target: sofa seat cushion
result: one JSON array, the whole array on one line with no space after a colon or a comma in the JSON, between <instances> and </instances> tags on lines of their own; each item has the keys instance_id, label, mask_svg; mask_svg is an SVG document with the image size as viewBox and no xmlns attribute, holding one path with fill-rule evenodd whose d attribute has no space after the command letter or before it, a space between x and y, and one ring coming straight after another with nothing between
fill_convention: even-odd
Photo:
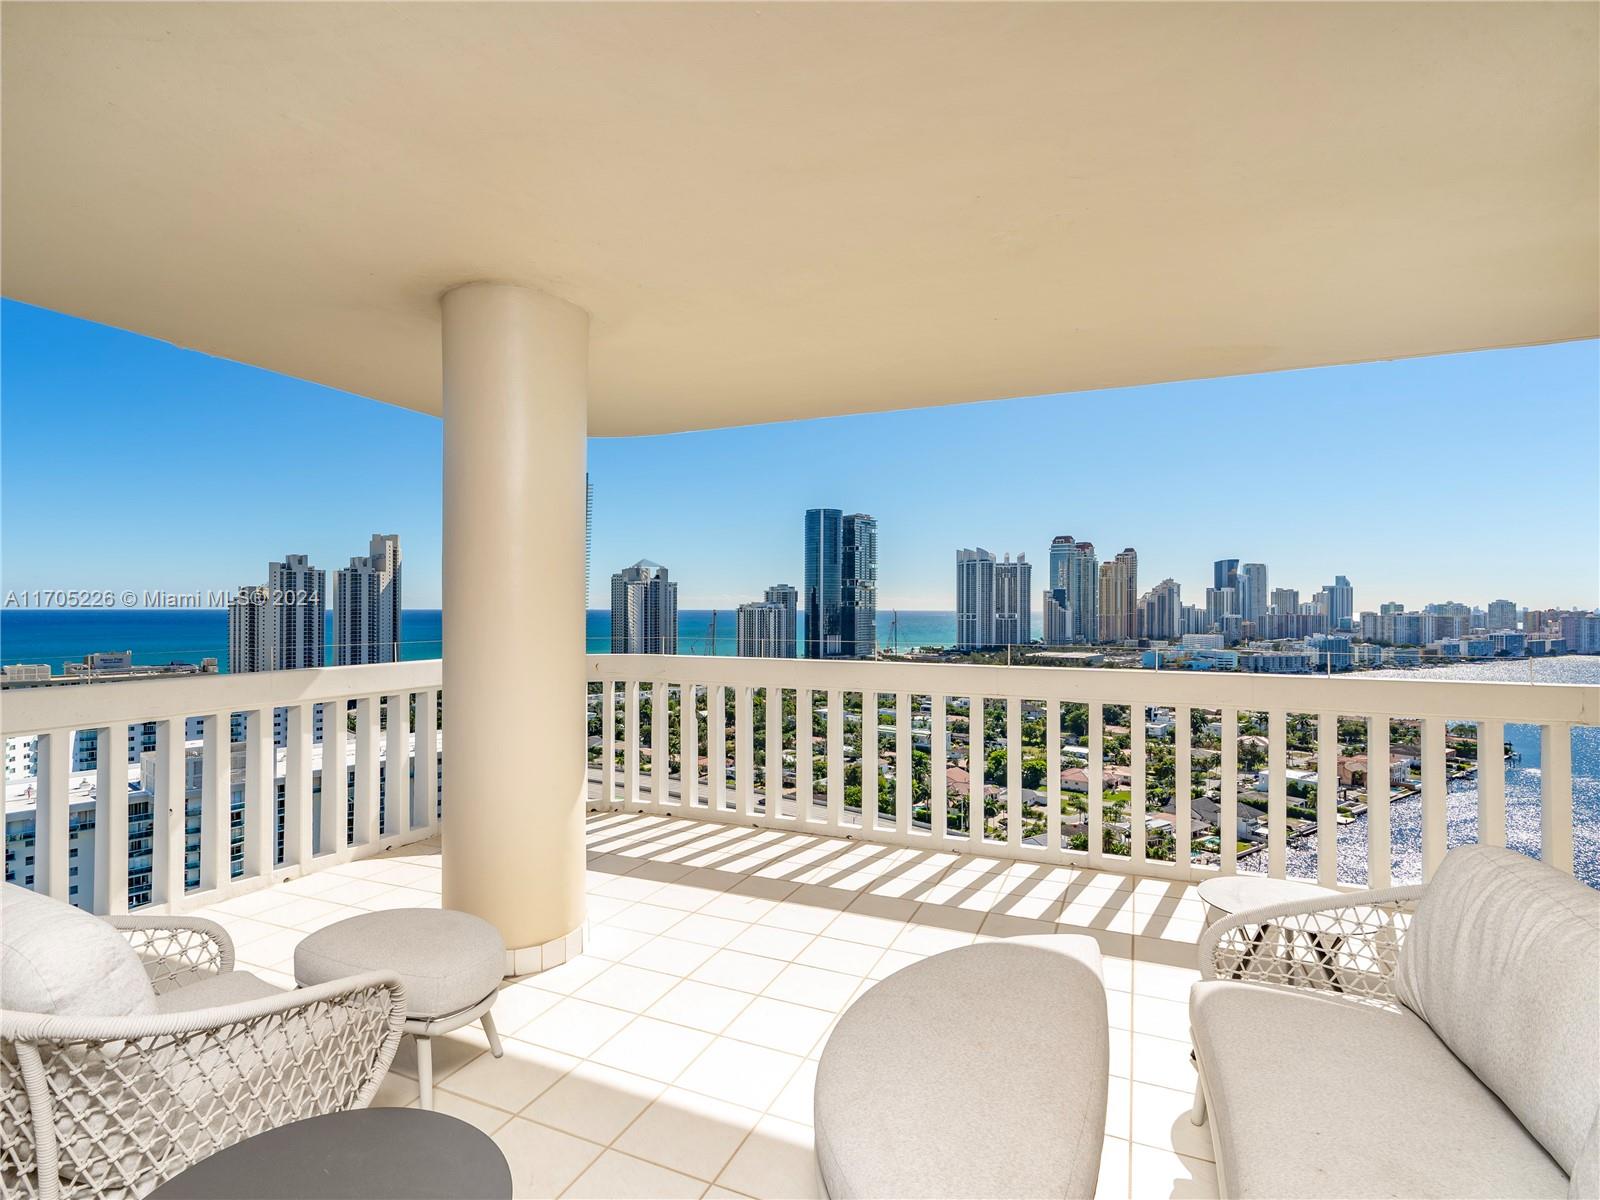
<instances>
[{"instance_id":1,"label":"sofa seat cushion","mask_svg":"<svg viewBox=\"0 0 1600 1200\"><path fill-rule=\"evenodd\" d=\"M1238 1197L1567 1197L1569 1180L1562 1169L1488 1088L1413 1013L1320 994L1227 980L1196 983L1190 995L1191 1029L1206 1087L1212 1132L1225 1194Z\"/></svg>"},{"instance_id":2,"label":"sofa seat cushion","mask_svg":"<svg viewBox=\"0 0 1600 1200\"><path fill-rule=\"evenodd\" d=\"M1103 1140L1108 1082L1108 1024L1098 945L1086 936L1054 935L1011 939L953 949L905 967L863 993L841 1016L820 1056L814 1094L815 1149L820 1180L831 1197L1082 1197L1094 1194Z\"/></svg>"},{"instance_id":3,"label":"sofa seat cushion","mask_svg":"<svg viewBox=\"0 0 1600 1200\"><path fill-rule=\"evenodd\" d=\"M156 1010L163 1014L195 1011L263 999L283 994L283 990L246 971L235 970L199 978L182 987L158 996L156 1002Z\"/></svg>"},{"instance_id":4,"label":"sofa seat cushion","mask_svg":"<svg viewBox=\"0 0 1600 1200\"><path fill-rule=\"evenodd\" d=\"M156 996L144 966L127 938L103 920L66 903L10 883L0 885L0 1008L10 1011L66 1016L133 1016L154 1013Z\"/></svg>"},{"instance_id":5,"label":"sofa seat cushion","mask_svg":"<svg viewBox=\"0 0 1600 1200\"><path fill-rule=\"evenodd\" d=\"M296 981L304 987L374 970L398 973L404 983L409 1019L421 1021L447 1016L476 1005L497 990L506 972L506 947L497 929L488 922L465 912L424 908L402 908L368 913L329 925L300 941L293 956Z\"/></svg>"}]
</instances>

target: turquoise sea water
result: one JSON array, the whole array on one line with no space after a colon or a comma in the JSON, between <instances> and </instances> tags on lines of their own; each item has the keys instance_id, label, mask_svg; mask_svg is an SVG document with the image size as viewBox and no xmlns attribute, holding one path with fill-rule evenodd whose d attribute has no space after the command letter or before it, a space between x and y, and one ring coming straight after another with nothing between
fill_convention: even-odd
<instances>
[{"instance_id":1,"label":"turquoise sea water","mask_svg":"<svg viewBox=\"0 0 1600 1200\"><path fill-rule=\"evenodd\" d=\"M228 670L226 612L212 609L145 610L133 609L77 610L40 610L8 609L0 612L0 663L48 663L59 673L65 660L77 661L90 652L132 650L138 664L197 663L204 657L217 657L221 670ZM956 625L953 612L880 612L878 620L880 646L953 645ZM679 613L680 653L733 655L737 649L734 611L730 609L715 613L715 642L711 610L686 610ZM442 651L440 610L407 610L402 617L402 656L407 659L439 657ZM608 653L610 644L609 611L589 610L586 621L586 645L589 653ZM330 613L328 641L332 643Z\"/></svg>"}]
</instances>

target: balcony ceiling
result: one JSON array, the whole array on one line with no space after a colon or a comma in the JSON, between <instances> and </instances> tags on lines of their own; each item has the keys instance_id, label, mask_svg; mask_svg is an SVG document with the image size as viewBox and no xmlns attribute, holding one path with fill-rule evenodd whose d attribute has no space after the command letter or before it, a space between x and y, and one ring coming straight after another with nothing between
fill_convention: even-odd
<instances>
[{"instance_id":1,"label":"balcony ceiling","mask_svg":"<svg viewBox=\"0 0 1600 1200\"><path fill-rule=\"evenodd\" d=\"M592 313L592 433L651 433L1594 337L1599 333L1597 6L1590 4L267 5L6 3L3 11L4 293L18 299L430 413L441 411L437 296L452 284L481 277L529 282Z\"/></svg>"}]
</instances>

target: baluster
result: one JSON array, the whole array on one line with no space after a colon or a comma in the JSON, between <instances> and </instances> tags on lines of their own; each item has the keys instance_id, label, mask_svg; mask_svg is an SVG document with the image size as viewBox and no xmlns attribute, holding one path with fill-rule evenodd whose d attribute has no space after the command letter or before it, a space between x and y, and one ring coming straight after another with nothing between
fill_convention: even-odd
<instances>
[{"instance_id":1,"label":"baluster","mask_svg":"<svg viewBox=\"0 0 1600 1200\"><path fill-rule=\"evenodd\" d=\"M1337 829L1339 780L1338 773L1338 715L1331 713L1320 713L1318 717L1317 758L1317 841L1318 883L1329 888L1337 882Z\"/></svg>"},{"instance_id":2,"label":"baluster","mask_svg":"<svg viewBox=\"0 0 1600 1200\"><path fill-rule=\"evenodd\" d=\"M126 722L117 722L98 730L94 857L94 912L106 915L121 915L128 913L129 823L129 797L128 726Z\"/></svg>"},{"instance_id":3,"label":"baluster","mask_svg":"<svg viewBox=\"0 0 1600 1200\"><path fill-rule=\"evenodd\" d=\"M37 750L37 787L35 801L35 891L66 902L70 899L70 779L74 730L58 729L39 735Z\"/></svg>"},{"instance_id":4,"label":"baluster","mask_svg":"<svg viewBox=\"0 0 1600 1200\"><path fill-rule=\"evenodd\" d=\"M383 796L383 830L390 837L406 834L411 826L409 745L410 703L409 693L400 693L386 698L385 760Z\"/></svg>"},{"instance_id":5,"label":"baluster","mask_svg":"<svg viewBox=\"0 0 1600 1200\"><path fill-rule=\"evenodd\" d=\"M1421 721L1420 740L1422 797L1422 879L1425 883L1431 878L1444 857L1446 846L1446 780L1445 723L1442 717L1428 717Z\"/></svg>"},{"instance_id":6,"label":"baluster","mask_svg":"<svg viewBox=\"0 0 1600 1200\"><path fill-rule=\"evenodd\" d=\"M984 698L978 695L968 697L968 725L969 731L968 748L969 780L967 804L968 844L981 849L985 823L986 752L985 741L985 713Z\"/></svg>"},{"instance_id":7,"label":"baluster","mask_svg":"<svg viewBox=\"0 0 1600 1200\"><path fill-rule=\"evenodd\" d=\"M1367 779L1368 827L1368 886L1374 890L1391 887L1390 781L1390 720L1387 715L1369 716Z\"/></svg>"},{"instance_id":8,"label":"baluster","mask_svg":"<svg viewBox=\"0 0 1600 1200\"><path fill-rule=\"evenodd\" d=\"M625 682L624 699L625 716L624 739L625 804L627 811L638 811L641 806L640 791L640 688L638 680L630 678Z\"/></svg>"},{"instance_id":9,"label":"baluster","mask_svg":"<svg viewBox=\"0 0 1600 1200\"><path fill-rule=\"evenodd\" d=\"M323 746L317 846L320 853L343 856L348 844L349 796L347 772L348 720L348 703L342 699L325 703L323 707Z\"/></svg>"},{"instance_id":10,"label":"baluster","mask_svg":"<svg viewBox=\"0 0 1600 1200\"><path fill-rule=\"evenodd\" d=\"M314 815L312 800L312 753L315 712L313 704L301 703L290 707L287 714L284 788L284 838L283 861L285 866L295 866L304 870L311 867L313 855ZM402 756L400 762L403 769L407 760ZM269 789L269 794L275 793L275 785ZM402 732L406 720L401 717ZM275 813L275 802L269 810ZM391 715L391 726L395 723Z\"/></svg>"},{"instance_id":11,"label":"baluster","mask_svg":"<svg viewBox=\"0 0 1600 1200\"><path fill-rule=\"evenodd\" d=\"M715 813L721 813L728 807L727 786L727 773L726 686L719 684L707 686L708 726L707 758L708 762L708 808Z\"/></svg>"},{"instance_id":12,"label":"baluster","mask_svg":"<svg viewBox=\"0 0 1600 1200\"><path fill-rule=\"evenodd\" d=\"M1091 867L1100 867L1104 856L1104 802L1103 798L1104 770L1104 706L1098 701L1090 701L1088 705L1088 789L1086 797L1087 827L1087 851Z\"/></svg>"},{"instance_id":13,"label":"baluster","mask_svg":"<svg viewBox=\"0 0 1600 1200\"><path fill-rule=\"evenodd\" d=\"M1192 801L1192 718L1189 706L1174 706L1174 718L1174 863L1186 873L1191 865Z\"/></svg>"},{"instance_id":14,"label":"baluster","mask_svg":"<svg viewBox=\"0 0 1600 1200\"><path fill-rule=\"evenodd\" d=\"M616 739L615 735L616 715L615 681L606 678L602 684L601 714L602 730L601 792L603 801L607 808L614 808L616 800Z\"/></svg>"},{"instance_id":15,"label":"baluster","mask_svg":"<svg viewBox=\"0 0 1600 1200\"><path fill-rule=\"evenodd\" d=\"M1046 841L1049 854L1054 858L1062 855L1061 823L1062 819L1061 788L1061 706L1060 700L1052 699L1046 704Z\"/></svg>"},{"instance_id":16,"label":"baluster","mask_svg":"<svg viewBox=\"0 0 1600 1200\"><path fill-rule=\"evenodd\" d=\"M739 683L734 691L735 754L737 809L746 818L754 816L753 736L754 730L753 705L753 688Z\"/></svg>"},{"instance_id":17,"label":"baluster","mask_svg":"<svg viewBox=\"0 0 1600 1200\"><path fill-rule=\"evenodd\" d=\"M1007 794L1006 805L1007 822L1006 843L1013 852L1019 852L1022 845L1021 771L1022 767L1021 700L1010 696L1006 701L1007 772L1006 779Z\"/></svg>"},{"instance_id":18,"label":"baluster","mask_svg":"<svg viewBox=\"0 0 1600 1200\"><path fill-rule=\"evenodd\" d=\"M780 820L784 780L783 688L769 685L766 690L764 758L764 814L766 822L770 824Z\"/></svg>"},{"instance_id":19,"label":"baluster","mask_svg":"<svg viewBox=\"0 0 1600 1200\"><path fill-rule=\"evenodd\" d=\"M1504 847L1506 838L1505 805L1505 763L1504 758L1505 726L1503 721L1485 720L1477 723L1478 801L1478 841L1483 844Z\"/></svg>"},{"instance_id":20,"label":"baluster","mask_svg":"<svg viewBox=\"0 0 1600 1200\"><path fill-rule=\"evenodd\" d=\"M416 717L414 734L417 788L423 810L423 826L431 831L438 824L438 755L437 751L438 693L432 688L416 693ZM585 794L587 794L587 746L585 752Z\"/></svg>"},{"instance_id":21,"label":"baluster","mask_svg":"<svg viewBox=\"0 0 1600 1200\"><path fill-rule=\"evenodd\" d=\"M1268 715L1268 876L1281 880L1286 875L1287 817L1286 713L1275 708Z\"/></svg>"},{"instance_id":22,"label":"baluster","mask_svg":"<svg viewBox=\"0 0 1600 1200\"><path fill-rule=\"evenodd\" d=\"M247 878L269 876L276 862L276 802L273 710L268 706L245 711L244 798L244 825L242 853L243 874Z\"/></svg>"},{"instance_id":23,"label":"baluster","mask_svg":"<svg viewBox=\"0 0 1600 1200\"><path fill-rule=\"evenodd\" d=\"M827 694L826 788L827 812L827 821L830 831L843 828L842 809L844 762L843 695L839 689L828 689Z\"/></svg>"},{"instance_id":24,"label":"baluster","mask_svg":"<svg viewBox=\"0 0 1600 1200\"><path fill-rule=\"evenodd\" d=\"M1128 714L1130 745L1130 782L1128 807L1129 845L1130 858L1137 868L1146 861L1148 832L1146 811L1147 783L1147 708L1141 701L1129 705Z\"/></svg>"},{"instance_id":25,"label":"baluster","mask_svg":"<svg viewBox=\"0 0 1600 1200\"><path fill-rule=\"evenodd\" d=\"M355 780L354 819L355 843L360 846L372 846L380 837L379 814L378 696L360 696L356 702L356 741L354 774Z\"/></svg>"},{"instance_id":26,"label":"baluster","mask_svg":"<svg viewBox=\"0 0 1600 1200\"><path fill-rule=\"evenodd\" d=\"M213 713L204 718L202 762L201 828L199 852L199 891L213 891L231 880L231 734L229 713Z\"/></svg>"},{"instance_id":27,"label":"baluster","mask_svg":"<svg viewBox=\"0 0 1600 1200\"><path fill-rule=\"evenodd\" d=\"M1570 875L1573 871L1572 771L1571 758L1571 724L1553 723L1541 726L1541 861Z\"/></svg>"},{"instance_id":28,"label":"baluster","mask_svg":"<svg viewBox=\"0 0 1600 1200\"><path fill-rule=\"evenodd\" d=\"M663 812L666 801L668 766L668 724L670 720L670 703L667 683L653 680L650 685L650 700L651 710L650 733L651 766L650 777L650 811Z\"/></svg>"},{"instance_id":29,"label":"baluster","mask_svg":"<svg viewBox=\"0 0 1600 1200\"><path fill-rule=\"evenodd\" d=\"M182 717L160 721L157 725L153 778L143 781L151 796L152 823L151 842L151 905L169 908L183 899L185 889L186 823L185 721ZM42 842L35 862L44 862Z\"/></svg>"},{"instance_id":30,"label":"baluster","mask_svg":"<svg viewBox=\"0 0 1600 1200\"><path fill-rule=\"evenodd\" d=\"M1238 773L1238 710L1234 707L1224 707L1219 711L1221 753L1220 757L1221 789L1219 820L1220 874L1231 875L1237 872L1238 826L1237 795Z\"/></svg>"},{"instance_id":31,"label":"baluster","mask_svg":"<svg viewBox=\"0 0 1600 1200\"><path fill-rule=\"evenodd\" d=\"M894 698L895 724L895 829L902 838L909 837L912 829L914 753L911 729L912 714L911 695L906 692L897 692Z\"/></svg>"},{"instance_id":32,"label":"baluster","mask_svg":"<svg viewBox=\"0 0 1600 1200\"><path fill-rule=\"evenodd\" d=\"M697 806L699 786L698 776L700 751L698 741L698 685L692 683L680 685L679 727L680 737L680 801L685 810L692 810Z\"/></svg>"},{"instance_id":33,"label":"baluster","mask_svg":"<svg viewBox=\"0 0 1600 1200\"><path fill-rule=\"evenodd\" d=\"M949 839L948 820L948 786L947 777L948 755L948 737L947 714L949 698L941 693L930 693L930 833L937 843L942 843Z\"/></svg>"},{"instance_id":34,"label":"baluster","mask_svg":"<svg viewBox=\"0 0 1600 1200\"><path fill-rule=\"evenodd\" d=\"M877 825L878 789L878 694L874 691L864 689L861 693L861 722L859 728L861 756L861 798L860 823L863 837L872 832Z\"/></svg>"},{"instance_id":35,"label":"baluster","mask_svg":"<svg viewBox=\"0 0 1600 1200\"><path fill-rule=\"evenodd\" d=\"M802 825L811 824L814 793L814 691L808 688L798 688L796 692L796 792L797 822Z\"/></svg>"}]
</instances>

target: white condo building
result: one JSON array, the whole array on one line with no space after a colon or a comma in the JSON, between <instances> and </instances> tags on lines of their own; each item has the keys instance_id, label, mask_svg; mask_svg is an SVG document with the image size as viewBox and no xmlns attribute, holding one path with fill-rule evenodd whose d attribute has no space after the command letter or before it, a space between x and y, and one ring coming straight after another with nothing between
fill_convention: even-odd
<instances>
[{"instance_id":1,"label":"white condo building","mask_svg":"<svg viewBox=\"0 0 1600 1200\"><path fill-rule=\"evenodd\" d=\"M1092 542L1076 541L1072 536L1062 535L1052 539L1049 557L1049 584L1052 591L1061 591L1065 595L1057 600L1058 606L1065 609L1070 632L1060 641L1045 640L1051 644L1095 641L1099 631L1099 574L1095 548Z\"/></svg>"},{"instance_id":2,"label":"white condo building","mask_svg":"<svg viewBox=\"0 0 1600 1200\"><path fill-rule=\"evenodd\" d=\"M611 653L675 654L677 650L677 584L670 581L665 567L647 560L640 561L612 575L611 586Z\"/></svg>"},{"instance_id":3,"label":"white condo building","mask_svg":"<svg viewBox=\"0 0 1600 1200\"><path fill-rule=\"evenodd\" d=\"M306 555L286 555L284 560L268 563L266 585L242 585L228 604L229 672L238 673L318 667L325 665L325 621L326 605L325 572L311 565Z\"/></svg>"},{"instance_id":4,"label":"white condo building","mask_svg":"<svg viewBox=\"0 0 1600 1200\"><path fill-rule=\"evenodd\" d=\"M228 607L229 672L234 673L267 671L272 669L273 613L267 589L259 585L247 585L240 588Z\"/></svg>"},{"instance_id":5,"label":"white condo building","mask_svg":"<svg viewBox=\"0 0 1600 1200\"><path fill-rule=\"evenodd\" d=\"M398 535L372 535L367 556L351 558L349 567L336 571L334 599L334 648L336 665L352 665L400 661L402 598L402 558Z\"/></svg>"},{"instance_id":6,"label":"white condo building","mask_svg":"<svg viewBox=\"0 0 1600 1200\"><path fill-rule=\"evenodd\" d=\"M798 591L792 585L779 584L768 588L763 601L741 604L737 610L737 654L742 657L794 658L798 655L797 634Z\"/></svg>"},{"instance_id":7,"label":"white condo building","mask_svg":"<svg viewBox=\"0 0 1600 1200\"><path fill-rule=\"evenodd\" d=\"M959 549L956 554L956 649L970 649L995 645L994 622L995 555L980 547L976 549Z\"/></svg>"},{"instance_id":8,"label":"white condo building","mask_svg":"<svg viewBox=\"0 0 1600 1200\"><path fill-rule=\"evenodd\" d=\"M310 566L307 555L288 555L283 561L268 563L267 587L273 610L273 668L281 671L326 666L325 640L326 588L324 571Z\"/></svg>"},{"instance_id":9,"label":"white condo building","mask_svg":"<svg viewBox=\"0 0 1600 1200\"><path fill-rule=\"evenodd\" d=\"M1021 644L1031 640L1031 566L1020 553L1014 562L1009 553L999 562L991 552L980 548L958 550L956 558L957 649L972 649L993 646Z\"/></svg>"},{"instance_id":10,"label":"white condo building","mask_svg":"<svg viewBox=\"0 0 1600 1200\"><path fill-rule=\"evenodd\" d=\"M1031 566L1020 552L1013 562L1008 554L1004 561L996 564L994 570L994 636L998 645L1020 645L1032 641L1031 598Z\"/></svg>"}]
</instances>

